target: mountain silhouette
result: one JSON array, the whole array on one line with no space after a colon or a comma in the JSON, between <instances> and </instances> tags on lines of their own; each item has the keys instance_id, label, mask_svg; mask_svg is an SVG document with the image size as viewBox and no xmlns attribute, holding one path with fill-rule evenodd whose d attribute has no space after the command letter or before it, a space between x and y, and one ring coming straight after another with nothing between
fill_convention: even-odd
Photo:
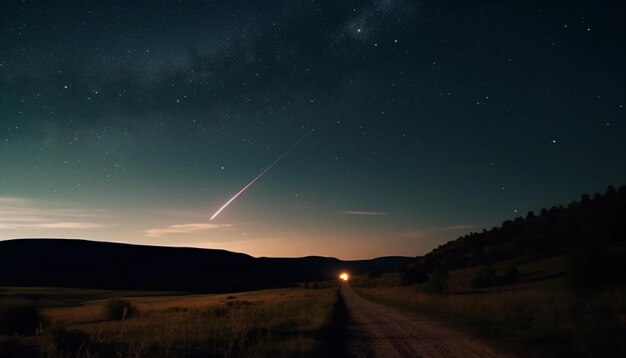
<instances>
[{"instance_id":1,"label":"mountain silhouette","mask_svg":"<svg viewBox=\"0 0 626 358\"><path fill-rule=\"evenodd\" d=\"M202 292L230 292L256 289L291 286L299 282L321 281L336 278L341 270L349 270L353 275L373 271L392 271L403 267L413 259L408 257L386 257L370 260L346 261L325 257L281 258L255 258L249 255L222 250L150 246L68 239L16 239L0 241L0 286L40 286L115 289L150 290L168 290Z\"/></svg>"}]
</instances>

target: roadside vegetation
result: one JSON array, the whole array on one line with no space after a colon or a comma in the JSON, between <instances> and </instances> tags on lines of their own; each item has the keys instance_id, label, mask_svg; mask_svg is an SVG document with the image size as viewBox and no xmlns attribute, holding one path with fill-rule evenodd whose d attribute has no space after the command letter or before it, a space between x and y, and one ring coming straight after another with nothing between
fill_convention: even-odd
<instances>
[{"instance_id":1,"label":"roadside vegetation","mask_svg":"<svg viewBox=\"0 0 626 358\"><path fill-rule=\"evenodd\" d=\"M518 260L503 261L493 265L472 267L446 272L448 279L440 270L429 274L418 283L406 284L406 274L389 274L376 278L362 278L354 280L351 285L357 293L370 300L444 321L467 331L487 338L507 349L519 353L523 356L552 357L624 357L624 339L626 332L626 289L621 286L604 287L605 289L580 292L578 284L572 285L569 281L567 271L569 266L567 257L555 257L525 262Z\"/></svg>"},{"instance_id":2,"label":"roadside vegetation","mask_svg":"<svg viewBox=\"0 0 626 358\"><path fill-rule=\"evenodd\" d=\"M336 287L323 287L315 290L298 288L245 292L235 294L133 297L127 298L109 298L82 302L78 305L50 307L32 311L39 315L29 326L29 330L0 335L0 356L87 357L197 357L214 356L218 357L315 356L332 354L334 348L329 336L336 328L333 322L337 305ZM76 290L74 299L79 300L80 292Z\"/></svg>"},{"instance_id":3,"label":"roadside vegetation","mask_svg":"<svg viewBox=\"0 0 626 358\"><path fill-rule=\"evenodd\" d=\"M557 357L625 357L626 353L624 340L626 336L626 277L622 271L626 257L626 186L616 188L609 186L604 194L582 195L580 200L571 202L567 207L557 206L503 222L501 226L477 233L471 233L444 244L422 257L418 257L402 273L369 276L360 280L353 280L352 287L363 296L375 301L438 318L486 337L526 356Z\"/></svg>"},{"instance_id":4,"label":"roadside vegetation","mask_svg":"<svg viewBox=\"0 0 626 358\"><path fill-rule=\"evenodd\" d=\"M34 335L36 332L39 326L44 319L41 315L37 307L31 302L24 300L5 300L0 302L0 335L5 335L9 336L14 335Z\"/></svg>"}]
</instances>

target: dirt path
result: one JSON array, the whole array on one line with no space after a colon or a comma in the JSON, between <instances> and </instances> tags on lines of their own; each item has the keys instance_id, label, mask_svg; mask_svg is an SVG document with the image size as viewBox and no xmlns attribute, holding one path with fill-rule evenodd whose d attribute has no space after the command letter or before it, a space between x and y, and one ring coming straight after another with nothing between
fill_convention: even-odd
<instances>
[{"instance_id":1,"label":"dirt path","mask_svg":"<svg viewBox=\"0 0 626 358\"><path fill-rule=\"evenodd\" d=\"M341 293L347 309L348 317L348 354L353 357L474 357L478 358L501 357L511 357L511 355L501 351L477 339L436 321L398 310L369 301L355 294L346 282L341 288Z\"/></svg>"}]
</instances>

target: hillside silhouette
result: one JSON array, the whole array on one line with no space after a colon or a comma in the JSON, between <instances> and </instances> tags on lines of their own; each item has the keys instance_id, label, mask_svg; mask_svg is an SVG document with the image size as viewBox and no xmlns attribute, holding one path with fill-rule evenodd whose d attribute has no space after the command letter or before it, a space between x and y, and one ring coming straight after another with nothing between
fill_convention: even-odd
<instances>
[{"instance_id":1,"label":"hillside silhouette","mask_svg":"<svg viewBox=\"0 0 626 358\"><path fill-rule=\"evenodd\" d=\"M601 286L608 283L624 282L620 267L626 258L626 185L616 189L610 185L604 194L583 195L579 201L573 201L567 206L553 206L505 222L499 227L468 234L438 247L422 257L384 257L370 260L342 261L335 258L313 256L300 258L255 258L248 255L221 250L148 246L66 239L21 239L0 241L0 286L40 286L148 290L171 290L201 292L226 292L291 286L299 282L311 282L335 279L339 271L348 270L353 274L378 273L393 271L409 265L407 272L408 282L418 282L428 280L426 274L474 266L485 266L484 275L490 276L489 265L506 260L515 259L535 260L564 254L568 259L568 272L583 286ZM513 280L518 273L512 270L509 278Z\"/></svg>"},{"instance_id":2,"label":"hillside silhouette","mask_svg":"<svg viewBox=\"0 0 626 358\"><path fill-rule=\"evenodd\" d=\"M300 282L309 282L334 279L341 270L349 270L356 274L374 270L393 271L405 265L412 260L406 257L385 257L371 260L351 261L342 261L335 258L319 257L287 258L255 258L248 255L221 250L148 246L67 239L17 239L0 242L0 286L39 286L145 290L171 290L201 292L226 292L290 286Z\"/></svg>"},{"instance_id":3,"label":"hillside silhouette","mask_svg":"<svg viewBox=\"0 0 626 358\"><path fill-rule=\"evenodd\" d=\"M529 211L526 216L504 221L501 226L477 233L470 233L457 239L443 244L417 260L410 268L408 281L418 282L426 280L425 274L476 266L484 265L483 275L492 276L489 265L506 260L514 259L535 260L543 258L564 255L568 261L567 273L580 283L586 286L620 282L624 281L621 268L626 257L626 185L616 190L613 186L609 186L604 194L583 195L579 201L573 201L567 207L554 205L551 209L544 208L537 212ZM509 274L514 281L516 273L513 269Z\"/></svg>"}]
</instances>

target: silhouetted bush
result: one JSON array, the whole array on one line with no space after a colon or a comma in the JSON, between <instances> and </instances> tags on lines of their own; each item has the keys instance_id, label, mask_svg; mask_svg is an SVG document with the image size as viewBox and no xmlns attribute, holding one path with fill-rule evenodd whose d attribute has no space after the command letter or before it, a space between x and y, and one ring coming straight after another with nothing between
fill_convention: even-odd
<instances>
[{"instance_id":1,"label":"silhouetted bush","mask_svg":"<svg viewBox=\"0 0 626 358\"><path fill-rule=\"evenodd\" d=\"M405 271L402 277L402 283L405 285L409 285L415 283L420 283L427 282L429 278L425 271L424 271L419 263L409 266Z\"/></svg>"},{"instance_id":2,"label":"silhouetted bush","mask_svg":"<svg viewBox=\"0 0 626 358\"><path fill-rule=\"evenodd\" d=\"M424 287L426 291L438 294L442 294L446 291L448 287L447 282L449 275L447 271L443 270L437 270L431 274L428 281Z\"/></svg>"},{"instance_id":3,"label":"silhouetted bush","mask_svg":"<svg viewBox=\"0 0 626 358\"><path fill-rule=\"evenodd\" d=\"M22 337L14 336L6 336L0 335L0 357L39 357L40 355L38 347L32 344L28 344L28 340L24 340Z\"/></svg>"},{"instance_id":4,"label":"silhouetted bush","mask_svg":"<svg viewBox=\"0 0 626 358\"><path fill-rule=\"evenodd\" d=\"M40 314L38 308L32 303L24 301L0 301L0 335L34 335L39 325L43 322L43 318Z\"/></svg>"},{"instance_id":5,"label":"silhouetted bush","mask_svg":"<svg viewBox=\"0 0 626 358\"><path fill-rule=\"evenodd\" d=\"M102 318L108 320L124 320L132 317L138 315L138 310L130 301L121 299L110 299L104 303L102 311Z\"/></svg>"},{"instance_id":6,"label":"silhouetted bush","mask_svg":"<svg viewBox=\"0 0 626 358\"><path fill-rule=\"evenodd\" d=\"M521 275L517 267L510 267L505 273L504 277L501 278L501 284L512 284L517 283L520 279Z\"/></svg>"},{"instance_id":7,"label":"silhouetted bush","mask_svg":"<svg viewBox=\"0 0 626 358\"><path fill-rule=\"evenodd\" d=\"M479 288L492 286L497 284L497 277L494 269L491 266L487 265L481 268L477 273L475 277L471 280L471 284L473 288Z\"/></svg>"},{"instance_id":8,"label":"silhouetted bush","mask_svg":"<svg viewBox=\"0 0 626 358\"><path fill-rule=\"evenodd\" d=\"M64 327L56 325L54 325L47 328L43 331L41 343L43 352L50 356L80 356L80 352L88 349L89 339L88 335L82 332L74 330L70 330Z\"/></svg>"}]
</instances>

